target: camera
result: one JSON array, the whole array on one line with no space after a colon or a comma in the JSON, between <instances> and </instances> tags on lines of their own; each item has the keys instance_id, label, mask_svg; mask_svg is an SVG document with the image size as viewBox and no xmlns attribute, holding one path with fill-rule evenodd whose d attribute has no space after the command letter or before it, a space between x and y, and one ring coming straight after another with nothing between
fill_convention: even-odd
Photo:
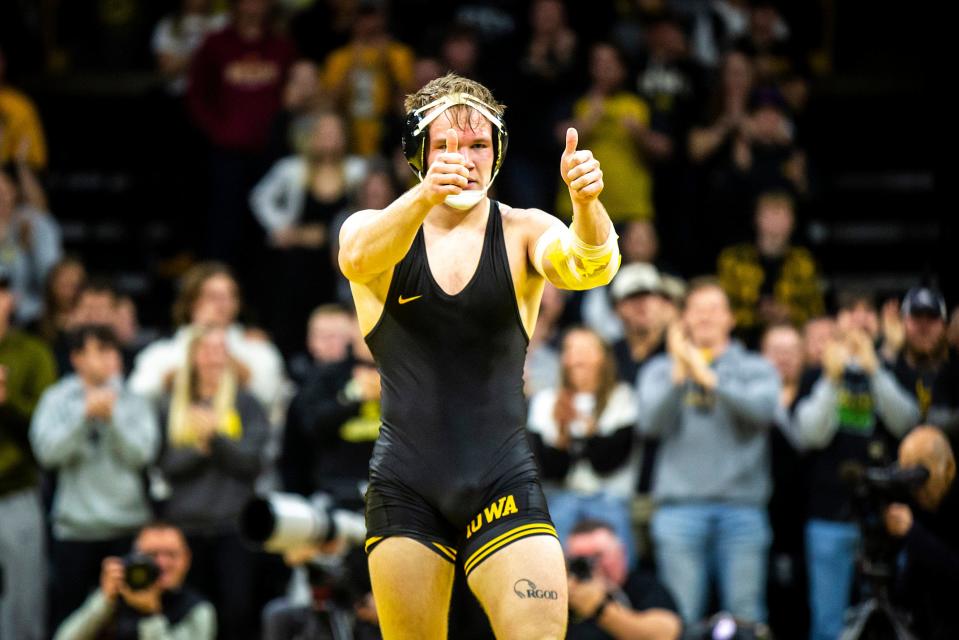
<instances>
[{"instance_id":1,"label":"camera","mask_svg":"<svg viewBox=\"0 0 959 640\"><path fill-rule=\"evenodd\" d=\"M898 546L886 532L884 514L889 504L897 502L908 502L913 491L924 483L929 477L929 471L921 466L902 468L894 464L884 467L864 467L856 463L845 463L840 470L840 476L852 490L852 502L862 535L862 570L865 577L887 581L895 575Z\"/></svg>"},{"instance_id":2,"label":"camera","mask_svg":"<svg viewBox=\"0 0 959 640\"><path fill-rule=\"evenodd\" d=\"M290 549L309 544L321 544L335 540L343 540L352 545L362 544L365 540L366 530L363 516L351 511L333 508L329 498L321 493L309 498L296 494L276 492L264 497L256 497L247 502L240 515L240 532L246 539L271 553L282 553Z\"/></svg>"},{"instance_id":3,"label":"camera","mask_svg":"<svg viewBox=\"0 0 959 640\"><path fill-rule=\"evenodd\" d=\"M134 591L140 591L148 588L156 582L160 575L160 570L151 556L140 553L132 552L123 557L122 561L124 569L124 579L127 586Z\"/></svg>"},{"instance_id":4,"label":"camera","mask_svg":"<svg viewBox=\"0 0 959 640\"><path fill-rule=\"evenodd\" d=\"M567 563L567 567L569 575L580 581L587 581L592 578L595 564L595 558L588 556L573 556L568 559Z\"/></svg>"}]
</instances>

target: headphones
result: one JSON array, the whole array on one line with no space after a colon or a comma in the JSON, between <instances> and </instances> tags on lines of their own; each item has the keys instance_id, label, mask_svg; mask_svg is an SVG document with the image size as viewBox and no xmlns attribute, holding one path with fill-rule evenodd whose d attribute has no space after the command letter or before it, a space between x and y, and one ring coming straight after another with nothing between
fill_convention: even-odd
<instances>
[{"instance_id":1,"label":"headphones","mask_svg":"<svg viewBox=\"0 0 959 640\"><path fill-rule=\"evenodd\" d=\"M453 106L463 105L473 108L490 121L497 132L493 137L494 160L491 184L501 168L508 144L508 134L504 121L493 113L493 108L469 94L460 92L446 95L410 112L405 121L402 142L402 149L412 170L422 181L428 168L426 164L428 129L431 123L441 114ZM427 114L430 110L435 108L435 110Z\"/></svg>"}]
</instances>

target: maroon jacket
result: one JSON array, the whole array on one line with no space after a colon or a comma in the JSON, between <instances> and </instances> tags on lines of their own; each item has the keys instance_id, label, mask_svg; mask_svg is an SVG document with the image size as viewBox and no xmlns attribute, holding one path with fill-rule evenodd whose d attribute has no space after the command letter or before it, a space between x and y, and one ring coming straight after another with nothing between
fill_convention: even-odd
<instances>
[{"instance_id":1,"label":"maroon jacket","mask_svg":"<svg viewBox=\"0 0 959 640\"><path fill-rule=\"evenodd\" d=\"M271 123L281 107L282 93L288 71L296 56L292 43L283 36L268 33L256 41L243 40L232 25L207 37L197 52L191 64L187 98L191 113L199 126L216 146L232 150L257 152L263 150L267 143Z\"/></svg>"}]
</instances>

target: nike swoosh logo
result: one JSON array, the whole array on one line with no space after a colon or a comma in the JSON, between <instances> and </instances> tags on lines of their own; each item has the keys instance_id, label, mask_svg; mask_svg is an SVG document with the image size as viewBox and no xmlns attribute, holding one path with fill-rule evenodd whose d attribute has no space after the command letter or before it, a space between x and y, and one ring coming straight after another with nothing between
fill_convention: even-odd
<instances>
[{"instance_id":1,"label":"nike swoosh logo","mask_svg":"<svg viewBox=\"0 0 959 640\"><path fill-rule=\"evenodd\" d=\"M422 297L422 295L412 296L414 297L405 298L401 295L398 299L399 305L403 305L418 299Z\"/></svg>"}]
</instances>

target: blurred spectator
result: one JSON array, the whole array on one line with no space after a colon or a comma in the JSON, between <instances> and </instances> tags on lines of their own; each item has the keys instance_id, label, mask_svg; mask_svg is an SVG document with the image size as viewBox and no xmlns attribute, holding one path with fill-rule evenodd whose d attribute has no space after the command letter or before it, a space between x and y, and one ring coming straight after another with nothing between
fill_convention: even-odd
<instances>
[{"instance_id":1,"label":"blurred spectator","mask_svg":"<svg viewBox=\"0 0 959 640\"><path fill-rule=\"evenodd\" d=\"M132 589L126 581L124 558L113 556L105 558L102 563L98 589L91 594L81 608L72 613L62 624L53 640L94 640L108 634L113 637L147 640L155 639L212 640L216 637L216 613L210 603L200 594L183 584L191 563L190 549L182 532L175 526L156 521L142 528L137 536L133 547L135 553L149 558L158 569L158 578L145 589Z\"/></svg>"},{"instance_id":2,"label":"blurred spectator","mask_svg":"<svg viewBox=\"0 0 959 640\"><path fill-rule=\"evenodd\" d=\"M564 112L568 113L574 97L581 91L585 74L579 37L569 23L565 6L561 0L534 0L529 7L529 35L519 59L514 82L508 83L505 102L509 105L508 124L522 124L523 134L510 140L510 161L506 163L498 183L503 199L522 207L548 208L556 192L555 167L543 157L551 157L550 152L561 153L553 130Z\"/></svg>"},{"instance_id":3,"label":"blurred spectator","mask_svg":"<svg viewBox=\"0 0 959 640\"><path fill-rule=\"evenodd\" d=\"M586 517L603 518L610 522L618 538L625 543L630 567L635 555L630 518L630 501L637 478L639 453L635 444L636 400L632 387L617 380L615 360L607 344L593 331L576 327L565 334L562 344L560 386L541 391L530 400L528 428L533 449L539 463L552 519L560 539L564 540L578 520Z\"/></svg>"},{"instance_id":4,"label":"blurred spectator","mask_svg":"<svg viewBox=\"0 0 959 640\"><path fill-rule=\"evenodd\" d=\"M787 115L782 97L774 89L757 93L750 101L748 113L739 119L735 127L726 130L726 137L715 139L719 146L704 170L705 203L716 203L710 207L717 238L727 244L738 242L747 236L749 227L748 217L743 215L759 195L768 191L784 191L791 194L806 195L809 190L805 153L796 144L794 127ZM722 124L710 129L694 130L693 135L701 142L723 129Z\"/></svg>"},{"instance_id":5,"label":"blurred spectator","mask_svg":"<svg viewBox=\"0 0 959 640\"><path fill-rule=\"evenodd\" d=\"M47 150L43 127L34 103L29 97L6 83L6 59L0 47L0 167L14 161L26 163L33 170L43 170L47 163Z\"/></svg>"},{"instance_id":6,"label":"blurred spectator","mask_svg":"<svg viewBox=\"0 0 959 640\"><path fill-rule=\"evenodd\" d=\"M291 65L283 92L282 107L274 119L271 128L268 156L270 160L282 158L292 153L299 142L296 125L301 118L309 121L309 115L324 102L320 87L320 73L316 64L308 60L300 60Z\"/></svg>"},{"instance_id":7,"label":"blurred spectator","mask_svg":"<svg viewBox=\"0 0 959 640\"><path fill-rule=\"evenodd\" d=\"M144 329L139 322L136 304L132 297L128 295L118 295L115 302L113 324L122 351L124 369L127 373L131 371L136 357L140 351L157 338L156 331Z\"/></svg>"},{"instance_id":8,"label":"blurred spectator","mask_svg":"<svg viewBox=\"0 0 959 640\"><path fill-rule=\"evenodd\" d=\"M729 143L732 137L745 121L754 82L754 70L752 60L742 52L731 51L724 56L717 86L707 102L702 124L691 130L688 143L690 156L693 161L700 163L712 162Z\"/></svg>"},{"instance_id":9,"label":"blurred spectator","mask_svg":"<svg viewBox=\"0 0 959 640\"><path fill-rule=\"evenodd\" d=\"M806 367L817 368L822 366L822 359L825 348L836 331L836 322L831 316L820 316L809 319L804 325L802 330L804 363Z\"/></svg>"},{"instance_id":10,"label":"blurred spectator","mask_svg":"<svg viewBox=\"0 0 959 640\"><path fill-rule=\"evenodd\" d=\"M265 414L257 400L241 389L241 371L231 356L226 329L211 327L193 330L174 380L172 392L161 411L161 424L165 425L166 441L158 465L170 487L170 493L162 508L162 517L184 530L195 558L188 581L211 599L219 615L222 638L239 639L255 637L257 618L253 605L255 582L253 554L240 539L237 522L242 507L253 494L254 482L263 467L262 450L267 440L269 427Z\"/></svg>"},{"instance_id":11,"label":"blurred spectator","mask_svg":"<svg viewBox=\"0 0 959 640\"><path fill-rule=\"evenodd\" d=\"M652 640L674 640L680 637L683 626L674 600L663 585L640 569L630 569L627 560L628 555L625 541L617 537L613 527L599 519L580 520L565 541L564 550L571 567L569 581L569 605L571 616L567 637L571 640L628 640L634 638L648 638ZM589 568L589 575L581 575L579 570Z\"/></svg>"},{"instance_id":12,"label":"blurred spectator","mask_svg":"<svg viewBox=\"0 0 959 640\"><path fill-rule=\"evenodd\" d=\"M949 347L946 337L946 306L942 295L936 290L925 287L915 287L906 293L900 311L896 302L883 308L882 326L884 338L881 354L903 387L913 393L918 404L920 421L937 426L950 433L959 422L959 355Z\"/></svg>"},{"instance_id":13,"label":"blurred spectator","mask_svg":"<svg viewBox=\"0 0 959 640\"><path fill-rule=\"evenodd\" d=\"M769 519L772 532L769 585L767 595L770 625L775 629L788 629L799 637L807 625L806 596L808 588L805 582L803 532L805 521L804 510L796 507L805 503L807 498L802 463L790 426L792 410L797 399L804 368L802 337L797 329L789 324L773 324L764 331L760 343L762 356L775 367L779 375L782 385L774 426L770 431L770 447L772 490L768 506Z\"/></svg>"},{"instance_id":14,"label":"blurred spectator","mask_svg":"<svg viewBox=\"0 0 959 640\"><path fill-rule=\"evenodd\" d=\"M151 509L146 497L142 472L157 454L160 439L155 414L148 402L123 389L119 346L112 328L101 325L82 325L72 330L69 337L71 361L76 374L67 376L45 392L34 414L30 430L30 440L37 458L45 468L57 471L58 480L54 496L52 513L53 601L55 622L61 621L80 604L96 581L101 560L106 556L125 553L136 530L151 518Z\"/></svg>"},{"instance_id":15,"label":"blurred spectator","mask_svg":"<svg viewBox=\"0 0 959 640\"><path fill-rule=\"evenodd\" d=\"M16 322L22 326L37 319L42 312L43 296L43 284L50 270L60 259L62 252L59 226L48 211L46 197L32 169L24 161L17 162L16 179L0 169L0 267L5 268L11 281L12 288L17 297Z\"/></svg>"},{"instance_id":16,"label":"blurred spectator","mask_svg":"<svg viewBox=\"0 0 959 640\"><path fill-rule=\"evenodd\" d=\"M680 159L684 156L682 146L695 119L705 90L705 75L703 70L691 56L684 27L679 17L667 9L651 17L646 26L647 47L641 63L636 83L638 91L650 107L650 130L646 135L647 148L651 158L659 162ZM671 172L664 175L676 182L680 176ZM679 187L679 183L674 182L670 186L674 188ZM660 183L657 179L657 190Z\"/></svg>"},{"instance_id":17,"label":"blurred spectator","mask_svg":"<svg viewBox=\"0 0 959 640\"><path fill-rule=\"evenodd\" d=\"M731 51L724 55L718 81L711 96L706 100L700 120L690 131L688 141L688 154L694 169L692 176L697 183L692 208L691 230L685 233L686 241L676 247L677 259L687 273L715 270L714 258L722 247L729 243L742 241L748 232L748 225L736 223L735 228L740 234L730 233L729 220L742 221L749 201L739 197L741 188L733 172L730 159L739 132L746 126L754 80L753 62L741 52Z\"/></svg>"},{"instance_id":18,"label":"blurred spectator","mask_svg":"<svg viewBox=\"0 0 959 640\"><path fill-rule=\"evenodd\" d=\"M583 292L580 312L585 324L599 333L606 340L612 343L621 339L624 334L623 325L614 308L615 301L612 294L611 284ZM622 225L620 240L623 268L636 263L645 263L655 269L658 255L658 236L651 220L633 220Z\"/></svg>"},{"instance_id":19,"label":"blurred spectator","mask_svg":"<svg viewBox=\"0 0 959 640\"><path fill-rule=\"evenodd\" d=\"M290 354L303 343L303 332L309 312L319 304L332 301L335 297L334 258L330 251L331 227L337 215L347 207L349 197L364 178L365 164L361 158L347 155L346 125L336 113L326 112L311 118L298 155L281 159L257 185L250 195L251 208L268 235L269 250L264 276L270 284L268 297L265 301L266 324L283 353Z\"/></svg>"},{"instance_id":20,"label":"blurred spectator","mask_svg":"<svg viewBox=\"0 0 959 640\"><path fill-rule=\"evenodd\" d=\"M720 64L723 52L727 50L731 43L748 31L750 16L750 0L710 0L709 2L700 4L695 13L695 21L692 38L696 57L701 63L714 68Z\"/></svg>"},{"instance_id":21,"label":"blurred spectator","mask_svg":"<svg viewBox=\"0 0 959 640\"><path fill-rule=\"evenodd\" d=\"M797 70L793 51L789 41L789 30L779 14L775 4L767 0L753 2L749 18L749 26L748 31L732 43L733 47L744 52L755 60L758 80L762 83L771 84Z\"/></svg>"},{"instance_id":22,"label":"blurred spectator","mask_svg":"<svg viewBox=\"0 0 959 640\"><path fill-rule=\"evenodd\" d=\"M298 385L302 384L318 369L328 364L343 362L347 359L358 329L352 314L347 308L337 304L325 304L315 309L310 316L307 329L306 353L298 353L288 361L288 367L293 382Z\"/></svg>"},{"instance_id":23,"label":"blurred spectator","mask_svg":"<svg viewBox=\"0 0 959 640\"><path fill-rule=\"evenodd\" d=\"M215 11L213 0L180 0L178 9L161 20L154 29L151 44L159 72L167 84L167 92L177 96L186 94L189 68L195 51L199 48L206 36L225 27L229 17Z\"/></svg>"},{"instance_id":24,"label":"blurred spectator","mask_svg":"<svg viewBox=\"0 0 959 640\"><path fill-rule=\"evenodd\" d=\"M792 197L782 192L766 192L757 199L755 218L756 238L754 242L739 244L726 248L720 253L717 263L718 277L730 300L736 323L737 334L749 344L756 344L760 334L767 325L788 322L800 327L809 319L823 314L825 309L819 269L816 261L808 249L790 244L796 220Z\"/></svg>"},{"instance_id":25,"label":"blurred spectator","mask_svg":"<svg viewBox=\"0 0 959 640\"><path fill-rule=\"evenodd\" d=\"M611 218L615 223L636 219L649 219L653 217L652 182L647 162L650 109L643 100L626 89L627 69L623 56L613 45L601 42L593 46L590 55L590 86L586 94L578 99L573 108L573 120L570 124L578 129L582 147L590 149L595 156L603 159L604 183L603 202ZM556 200L556 213L569 219L571 213L571 205L564 187ZM557 128L565 133L566 127Z\"/></svg>"},{"instance_id":26,"label":"blurred spectator","mask_svg":"<svg viewBox=\"0 0 959 640\"><path fill-rule=\"evenodd\" d=\"M677 600L685 623L698 622L706 612L710 577L715 575L721 608L749 621L765 621L766 562L771 537L765 506L770 493L768 430L773 421L780 393L779 377L772 366L730 339L734 319L724 291L714 279L702 279L691 282L680 325L670 327L667 342L668 353L655 358L643 368L638 381L641 432L661 438L653 484L653 496L658 506L652 521L658 572Z\"/></svg>"},{"instance_id":27,"label":"blurred spectator","mask_svg":"<svg viewBox=\"0 0 959 640\"><path fill-rule=\"evenodd\" d=\"M837 319L838 332L824 347L822 371L814 371L804 379L794 416L795 437L802 448L812 450L806 458L809 503L806 530L806 552L810 585L811 639L837 638L842 626L843 615L849 603L855 558L860 536L858 527L852 520L851 491L841 480L841 469L849 465L876 465L888 463L897 439L918 423L919 413L915 400L881 363L873 345L878 333L878 318L870 297L862 294L844 294L840 299L840 309Z\"/></svg>"},{"instance_id":28,"label":"blurred spectator","mask_svg":"<svg viewBox=\"0 0 959 640\"><path fill-rule=\"evenodd\" d=\"M475 80L481 80L479 67L480 53L480 47L479 36L472 27L456 22L445 30L443 40L440 47L440 64L446 71Z\"/></svg>"},{"instance_id":29,"label":"blurred spectator","mask_svg":"<svg viewBox=\"0 0 959 640\"><path fill-rule=\"evenodd\" d=\"M364 495L369 476L369 462L380 427L380 376L369 350L351 318L353 339L351 352L336 360L330 360L316 369L293 400L288 413L280 466L286 490L308 495L319 492L329 495L337 506L362 512Z\"/></svg>"},{"instance_id":30,"label":"blurred spectator","mask_svg":"<svg viewBox=\"0 0 959 640\"><path fill-rule=\"evenodd\" d=\"M187 99L192 116L211 144L211 170L209 186L212 199L207 215L207 257L238 263L244 244L248 191L264 171L271 124L281 107L283 90L288 72L295 55L292 44L286 37L275 32L270 23L272 0L235 0L232 4L232 20L226 28L207 37L196 53L190 68Z\"/></svg>"},{"instance_id":31,"label":"blurred spectator","mask_svg":"<svg viewBox=\"0 0 959 640\"><path fill-rule=\"evenodd\" d=\"M959 491L955 485L956 462L948 440L939 429L929 426L915 428L902 442L898 454L899 466L905 468L921 466L929 472L929 479L913 493L914 505L891 504L884 514L887 531L892 535L903 540L903 561L900 567L899 590L905 597L917 637L941 640L959 637L959 618L955 606L959 592Z\"/></svg>"},{"instance_id":32,"label":"blurred spectator","mask_svg":"<svg viewBox=\"0 0 959 640\"><path fill-rule=\"evenodd\" d=\"M169 387L173 374L185 359L192 327L214 327L225 330L231 355L249 372L248 390L268 410L278 400L283 379L283 362L276 348L259 333L247 330L237 323L240 304L240 294L237 283L231 271L224 264L208 262L196 265L182 277L180 293L174 307L174 322L179 328L171 338L158 340L142 350L136 359L129 383L132 391L157 401Z\"/></svg>"},{"instance_id":33,"label":"blurred spectator","mask_svg":"<svg viewBox=\"0 0 959 640\"><path fill-rule=\"evenodd\" d=\"M69 327L79 292L87 277L86 270L82 262L77 257L65 256L51 268L45 281L43 312L37 323L37 334L51 347L61 341Z\"/></svg>"},{"instance_id":34,"label":"blurred spectator","mask_svg":"<svg viewBox=\"0 0 959 640\"><path fill-rule=\"evenodd\" d=\"M636 263L621 268L610 287L618 318L625 330L623 337L613 343L612 347L616 360L619 380L635 386L641 368L655 356L663 352L666 326L675 319L675 310L668 298L659 273L650 264Z\"/></svg>"},{"instance_id":35,"label":"blurred spectator","mask_svg":"<svg viewBox=\"0 0 959 640\"><path fill-rule=\"evenodd\" d=\"M557 347L560 335L560 322L566 307L568 293L555 287L551 283L546 283L544 289L536 324L528 346L524 372L524 389L527 397L532 397L541 391L560 386L561 370L559 351Z\"/></svg>"},{"instance_id":36,"label":"blurred spectator","mask_svg":"<svg viewBox=\"0 0 959 640\"><path fill-rule=\"evenodd\" d=\"M385 11L375 3L361 4L353 24L351 41L330 53L325 63L324 82L340 112L346 114L350 127L351 152L364 156L372 156L382 150L389 119L400 114L403 96L412 91L413 77L413 52L409 47L392 39L387 27Z\"/></svg>"},{"instance_id":37,"label":"blurred spectator","mask_svg":"<svg viewBox=\"0 0 959 640\"><path fill-rule=\"evenodd\" d=\"M65 330L58 335L53 346L58 368L61 377L74 371L71 362L69 336L70 330L78 326L91 324L110 326L117 337L122 359L122 372L125 374L130 371L138 345L127 342L129 327L124 326L124 318L119 311L120 297L110 281L101 277L92 277L81 285L75 297L74 305L66 321Z\"/></svg>"},{"instance_id":38,"label":"blurred spectator","mask_svg":"<svg viewBox=\"0 0 959 640\"><path fill-rule=\"evenodd\" d=\"M38 640L45 637L46 607L46 560L44 548L44 526L41 508L37 469L28 439L29 422L43 391L56 380L54 358L42 343L11 326L15 300L7 273L0 266L0 523L0 566L3 572L4 589L0 590L0 637Z\"/></svg>"}]
</instances>

